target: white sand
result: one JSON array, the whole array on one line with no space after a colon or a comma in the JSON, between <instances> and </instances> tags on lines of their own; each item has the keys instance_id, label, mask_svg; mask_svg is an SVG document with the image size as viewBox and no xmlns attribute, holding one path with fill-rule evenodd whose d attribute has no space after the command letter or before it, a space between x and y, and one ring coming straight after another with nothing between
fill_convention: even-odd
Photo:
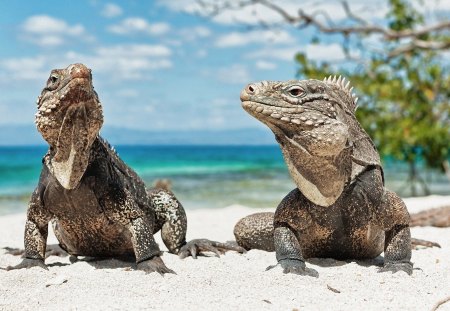
<instances>
[{"instance_id":1,"label":"white sand","mask_svg":"<svg viewBox=\"0 0 450 311\"><path fill-rule=\"evenodd\" d=\"M411 229L414 237L432 240L441 244L441 249L435 248L414 250L412 259L416 269L412 277L402 273L377 273L376 261L354 262L343 262L330 259L310 259L306 265L319 271L319 278L283 274L280 267L265 272L266 267L275 263L274 253L253 250L243 255L230 252L220 258L211 257L189 258L181 260L175 255L165 253L162 260L178 274L162 277L156 273L149 274L129 269L134 264L113 260L69 263L68 257L50 256L46 262L51 265L49 271L33 268L28 270L0 271L0 310L121 310L125 309L160 310L364 310L430 310L436 302L450 295L450 228L423 227ZM224 209L188 211L189 226L188 239L205 237L222 241L233 239L233 227L237 220L244 216L260 210L237 206L233 206ZM0 217L0 247L23 247L24 214ZM406 199L407 204L415 211L450 203L450 197L431 196L426 198ZM18 264L21 259L0 249L0 267ZM438 310L450 310L450 302L442 305ZM56 238L51 233L48 244L56 244ZM329 287L341 292L335 293ZM164 248L158 236L159 244Z\"/></svg>"}]
</instances>

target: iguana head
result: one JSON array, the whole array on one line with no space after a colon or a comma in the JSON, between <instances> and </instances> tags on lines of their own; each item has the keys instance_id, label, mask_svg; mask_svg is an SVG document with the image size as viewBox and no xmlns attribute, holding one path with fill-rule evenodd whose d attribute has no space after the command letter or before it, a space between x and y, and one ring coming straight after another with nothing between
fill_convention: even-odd
<instances>
[{"instance_id":1,"label":"iguana head","mask_svg":"<svg viewBox=\"0 0 450 311\"><path fill-rule=\"evenodd\" d=\"M338 114L342 113L353 114L356 109L357 98L352 93L352 88L349 88L350 84L343 79L334 77L322 80L293 80L281 82L279 81L264 81L247 85L241 92L241 99L243 108L253 116L273 129L278 129L282 130L284 134L296 133L300 130L307 130L316 127L323 126L327 119L337 119Z\"/></svg>"},{"instance_id":2,"label":"iguana head","mask_svg":"<svg viewBox=\"0 0 450 311\"><path fill-rule=\"evenodd\" d=\"M64 69L58 69L52 70L45 87L37 101L38 112L36 114L35 122L38 130L50 146L49 159L47 165L62 186L67 189L72 189L77 186L86 169L88 164L90 147L98 134L103 122L102 108L97 95L93 88L91 70L82 64L73 64Z\"/></svg>"},{"instance_id":3,"label":"iguana head","mask_svg":"<svg viewBox=\"0 0 450 311\"><path fill-rule=\"evenodd\" d=\"M328 206L334 203L341 194L346 183L350 181L352 173L352 138L350 133L356 120L354 114L357 99L353 95L349 83L345 83L344 79L333 77L322 81L316 80L264 81L247 85L241 92L242 107L250 114L268 126L274 133L280 145L291 175L299 188L308 199L321 206Z\"/></svg>"}]
</instances>

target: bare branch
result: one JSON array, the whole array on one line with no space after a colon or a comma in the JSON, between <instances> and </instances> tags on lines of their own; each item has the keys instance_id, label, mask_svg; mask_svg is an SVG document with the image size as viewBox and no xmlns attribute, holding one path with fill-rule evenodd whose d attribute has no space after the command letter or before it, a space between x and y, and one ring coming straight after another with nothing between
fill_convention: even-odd
<instances>
[{"instance_id":1,"label":"bare branch","mask_svg":"<svg viewBox=\"0 0 450 311\"><path fill-rule=\"evenodd\" d=\"M371 24L352 13L346 1L342 2L345 11L348 17L359 22L362 25L346 26L343 27L326 25L317 20L313 14L308 14L301 10L298 11L299 16L295 17L291 15L284 9L266 0L253 0L252 3L264 5L268 8L273 10L278 13L289 23L293 24L303 22L303 23L316 26L321 32L328 33L339 33L347 35L352 34L382 34L388 40L392 40L410 37L418 37L430 33L445 30L450 30L450 21L445 21L417 30L410 29L408 30L396 31L376 25Z\"/></svg>"},{"instance_id":2,"label":"bare branch","mask_svg":"<svg viewBox=\"0 0 450 311\"><path fill-rule=\"evenodd\" d=\"M436 32L444 30L450 30L450 20L442 22L417 30L407 30L395 32L391 31L391 35L392 39L411 37L417 37L434 32Z\"/></svg>"},{"instance_id":3,"label":"bare branch","mask_svg":"<svg viewBox=\"0 0 450 311\"><path fill-rule=\"evenodd\" d=\"M205 0L198 0L198 2L210 15L215 16L227 10L238 10L246 7L258 5L266 7L276 13L287 23L301 29L311 26L316 27L322 34L338 34L344 36L345 44L349 44L350 35L381 35L385 41L397 41L403 39L411 39L406 43L398 42L398 46L387 55L390 58L418 49L423 50L445 50L450 48L450 43L447 38L442 41L430 40L423 40L422 37L428 34L442 35L446 36L450 30L450 20L446 20L418 29L409 29L396 31L385 26L374 24L365 20L352 11L346 0L342 0L342 5L348 19L354 22L352 25L341 26L334 23L327 12L319 11L308 13L300 9L295 15L281 6L270 0L256 0L224 1L219 4ZM270 24L260 19L258 19L259 27L268 28L275 27L276 24ZM326 17L324 22L319 16Z\"/></svg>"},{"instance_id":4,"label":"bare branch","mask_svg":"<svg viewBox=\"0 0 450 311\"><path fill-rule=\"evenodd\" d=\"M309 14L302 10L298 10L297 15L293 14L274 2L269 0L250 0L234 2L232 1L225 1L220 5L207 3L203 0L198 0L200 4L205 7L209 7L209 11L215 15L219 14L227 10L236 10L245 7L255 5L261 5L277 13L286 22L299 28L305 28L311 26L316 27L321 33L328 34L339 34L344 36L347 41L350 35L364 35L379 34L387 41L394 41L407 38L412 39L408 43L402 44L391 52L388 56L393 57L409 52L415 49L430 50L444 50L450 48L448 41L426 41L421 39L422 35L444 33L450 31L450 20L443 21L418 29L411 29L396 31L384 26L372 24L361 18L351 10L349 4L344 0L341 2L348 19L357 22L349 26L341 26L334 24L330 17L325 12L319 11ZM261 20L259 22L260 27L268 28L272 26ZM324 15L326 22L319 20L318 15Z\"/></svg>"},{"instance_id":5,"label":"bare branch","mask_svg":"<svg viewBox=\"0 0 450 311\"><path fill-rule=\"evenodd\" d=\"M449 49L450 47L450 41L445 42L435 41L414 40L408 44L400 46L389 53L387 57L392 58L405 53L411 52L416 49L418 48L422 50L436 50L434 51Z\"/></svg>"},{"instance_id":6,"label":"bare branch","mask_svg":"<svg viewBox=\"0 0 450 311\"><path fill-rule=\"evenodd\" d=\"M363 25L368 25L368 22L365 20L356 15L351 11L347 1L342 1L342 4L345 12L347 16L348 17L358 22Z\"/></svg>"},{"instance_id":7,"label":"bare branch","mask_svg":"<svg viewBox=\"0 0 450 311\"><path fill-rule=\"evenodd\" d=\"M282 9L281 7L274 4L268 1L264 0L254 0L253 3L257 3L265 6L270 9L271 9L279 14L288 22L292 24L295 23L299 22L299 21L298 17L293 16L289 14L286 10Z\"/></svg>"}]
</instances>

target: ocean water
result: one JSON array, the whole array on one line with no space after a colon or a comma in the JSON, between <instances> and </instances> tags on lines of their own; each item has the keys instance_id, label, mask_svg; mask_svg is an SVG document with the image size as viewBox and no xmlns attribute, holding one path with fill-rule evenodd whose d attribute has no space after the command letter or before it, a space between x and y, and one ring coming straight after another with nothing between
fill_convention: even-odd
<instances>
[{"instance_id":1,"label":"ocean water","mask_svg":"<svg viewBox=\"0 0 450 311\"><path fill-rule=\"evenodd\" d=\"M218 208L238 204L254 207L275 207L287 193L295 187L290 178L278 146L271 146L117 146L116 150L124 161L134 169L150 187L158 179L170 179L174 192L186 209L201 208ZM46 151L46 146L31 146L27 147L0 147L0 215L25 211L30 195L37 183L42 164L41 160ZM408 195L409 188L406 183L407 173L407 165L387 159L385 166L387 186L405 196ZM421 169L423 176L433 194L450 194L450 185L446 177L439 172ZM417 186L419 194L421 189Z\"/></svg>"}]
</instances>

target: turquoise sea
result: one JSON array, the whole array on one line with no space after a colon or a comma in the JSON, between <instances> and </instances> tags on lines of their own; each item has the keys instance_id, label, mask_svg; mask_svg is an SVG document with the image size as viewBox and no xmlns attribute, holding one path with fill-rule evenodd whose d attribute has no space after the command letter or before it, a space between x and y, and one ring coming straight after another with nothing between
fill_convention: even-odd
<instances>
[{"instance_id":1,"label":"turquoise sea","mask_svg":"<svg viewBox=\"0 0 450 311\"><path fill-rule=\"evenodd\" d=\"M173 191L187 209L200 208L221 208L235 203L255 207L276 207L282 198L294 187L284 163L278 145L271 146L115 146L121 158L142 177L149 187L155 180L163 178L171 180ZM29 197L37 183L42 163L41 159L46 151L46 146L31 146L27 147L0 147L0 215L25 211ZM408 196L409 187L404 187L407 176L407 165L387 159L384 164L388 188L401 192L402 196ZM450 194L450 185L447 178L439 172L421 169L422 175L433 194ZM419 194L421 189L418 185Z\"/></svg>"}]
</instances>

